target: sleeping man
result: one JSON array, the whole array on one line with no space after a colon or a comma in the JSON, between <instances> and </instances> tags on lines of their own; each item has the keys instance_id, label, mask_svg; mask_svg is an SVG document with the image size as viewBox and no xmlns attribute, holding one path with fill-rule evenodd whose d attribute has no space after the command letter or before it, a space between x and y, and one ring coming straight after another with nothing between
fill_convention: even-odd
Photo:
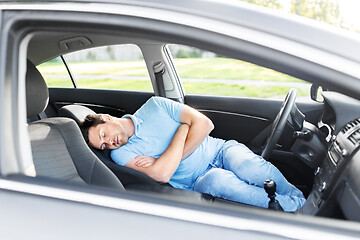
<instances>
[{"instance_id":1,"label":"sleeping man","mask_svg":"<svg viewBox=\"0 0 360 240\"><path fill-rule=\"evenodd\" d=\"M118 118L105 114L88 115L84 121L79 124L88 144L96 149L111 149L111 158L116 163L144 173L159 182L167 183L176 188L191 190L209 194L213 196L238 202L266 208L269 200L263 187L265 179L273 179L277 184L276 197L284 211L295 212L306 202L302 192L288 182L278 169L260 156L255 154L244 145L234 140L227 141L209 136L214 126L210 119L196 110L186 105L162 97L152 97L133 115L128 115Z\"/></svg>"}]
</instances>

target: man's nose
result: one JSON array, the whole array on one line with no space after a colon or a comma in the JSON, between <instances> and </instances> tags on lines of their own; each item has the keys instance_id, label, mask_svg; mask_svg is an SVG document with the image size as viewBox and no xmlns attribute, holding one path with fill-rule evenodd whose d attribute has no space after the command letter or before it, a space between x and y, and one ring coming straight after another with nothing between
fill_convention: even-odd
<instances>
[{"instance_id":1,"label":"man's nose","mask_svg":"<svg viewBox=\"0 0 360 240\"><path fill-rule=\"evenodd\" d=\"M108 138L106 142L106 144L111 145L113 144L113 140L110 138Z\"/></svg>"}]
</instances>

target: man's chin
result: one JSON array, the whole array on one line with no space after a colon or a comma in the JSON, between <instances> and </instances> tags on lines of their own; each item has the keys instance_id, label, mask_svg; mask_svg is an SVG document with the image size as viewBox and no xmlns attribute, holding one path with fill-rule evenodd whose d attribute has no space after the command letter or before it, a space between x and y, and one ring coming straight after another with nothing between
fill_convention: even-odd
<instances>
[{"instance_id":1,"label":"man's chin","mask_svg":"<svg viewBox=\"0 0 360 240\"><path fill-rule=\"evenodd\" d=\"M120 145L112 146L112 148L110 148L110 150L114 150L119 148L124 145L118 144Z\"/></svg>"}]
</instances>

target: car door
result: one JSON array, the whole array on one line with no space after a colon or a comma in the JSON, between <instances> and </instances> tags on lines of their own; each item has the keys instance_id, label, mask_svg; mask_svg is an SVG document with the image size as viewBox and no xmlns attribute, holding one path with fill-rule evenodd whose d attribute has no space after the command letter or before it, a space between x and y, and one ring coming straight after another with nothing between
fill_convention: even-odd
<instances>
[{"instance_id":1,"label":"car door","mask_svg":"<svg viewBox=\"0 0 360 240\"><path fill-rule=\"evenodd\" d=\"M0 122L1 156L0 199L2 216L0 220L1 232L5 239L21 239L28 237L43 239L56 239L81 238L93 239L117 237L135 239L153 238L160 239L183 239L188 237L214 239L224 238L231 239L282 239L286 238L299 239L319 238L338 239L355 239L359 237L358 223L331 219L326 219L297 215L279 214L263 210L233 206L219 206L189 203L129 192L121 193L108 189L98 189L85 186L69 185L62 181L55 181L34 177L28 167L32 160L31 150L26 129L26 111L24 91L27 47L30 38L39 35L42 31L59 32L70 29L76 33L86 30L104 33L106 36L126 34L138 35L151 39L160 38L194 43L218 49L223 52L252 53L246 46L266 50L256 43L246 44L247 38L239 40L231 34L243 30L253 30L262 36L272 32L253 28L245 24L231 23L230 19L238 19L240 15L254 19L271 19L288 22L276 16L251 9L223 5L213 2L208 2L208 7L205 2L181 1L174 2L172 6L160 5L161 1L137 2L131 3L127 1L109 4L95 3L53 3L40 1L26 4L14 2L2 4L1 21L0 108L3 114ZM79 93L73 89L61 89L55 90L50 89L51 101L61 105L61 101L75 103L99 105L100 109L106 111L104 105L119 109L123 101L112 104L113 98L123 93L131 98L133 91L127 92L108 90L98 90L78 89ZM192 97L185 95L185 101L189 104L201 107L199 98L210 102L213 97ZM85 91L89 94L101 94L102 97L95 96L97 104L80 93ZM293 66L300 61L291 64L285 60L297 58L284 54L281 63L286 62ZM304 64L295 69L307 71L309 65ZM211 106L206 102L203 107L217 109L217 105ZM219 14L212 18L210 13L212 9ZM36 50L40 54L44 52L40 45ZM218 29L232 32L218 34ZM263 24L265 30L273 22L268 21L268 25ZM223 97L228 100L232 103L233 97ZM227 18L222 20L221 15ZM281 101L276 101L279 106Z\"/></svg>"}]
</instances>

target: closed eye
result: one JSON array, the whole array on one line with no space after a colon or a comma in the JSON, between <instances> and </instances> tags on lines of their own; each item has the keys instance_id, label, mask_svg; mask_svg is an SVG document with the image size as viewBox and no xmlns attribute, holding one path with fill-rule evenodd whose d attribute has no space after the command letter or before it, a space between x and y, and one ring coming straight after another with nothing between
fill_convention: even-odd
<instances>
[{"instance_id":1,"label":"closed eye","mask_svg":"<svg viewBox=\"0 0 360 240\"><path fill-rule=\"evenodd\" d=\"M100 147L101 150L104 150L105 148L104 137L105 139L105 132L104 131L100 131L100 135L99 133L100 137L100 140L102 143Z\"/></svg>"}]
</instances>

